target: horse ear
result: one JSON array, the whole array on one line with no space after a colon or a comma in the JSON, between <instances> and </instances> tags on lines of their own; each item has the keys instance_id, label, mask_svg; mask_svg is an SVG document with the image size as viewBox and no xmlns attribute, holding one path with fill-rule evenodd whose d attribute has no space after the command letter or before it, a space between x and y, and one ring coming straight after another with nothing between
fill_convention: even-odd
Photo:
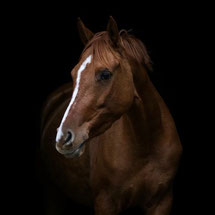
<instances>
[{"instance_id":1,"label":"horse ear","mask_svg":"<svg viewBox=\"0 0 215 215\"><path fill-rule=\"evenodd\" d=\"M95 35L86 27L85 26L83 22L82 22L80 18L78 18L77 24L80 37L81 40L84 45L86 45L90 39L93 39L91 38Z\"/></svg>"},{"instance_id":2,"label":"horse ear","mask_svg":"<svg viewBox=\"0 0 215 215\"><path fill-rule=\"evenodd\" d=\"M118 41L119 37L119 32L118 27L116 22L111 15L109 18L109 21L107 27L107 31L112 42L114 46L117 46Z\"/></svg>"}]
</instances>

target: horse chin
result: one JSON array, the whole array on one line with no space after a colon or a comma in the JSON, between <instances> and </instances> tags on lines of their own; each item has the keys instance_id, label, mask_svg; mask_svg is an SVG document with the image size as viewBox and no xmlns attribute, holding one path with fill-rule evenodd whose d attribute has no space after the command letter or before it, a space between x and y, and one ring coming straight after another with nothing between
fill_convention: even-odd
<instances>
[{"instance_id":1,"label":"horse chin","mask_svg":"<svg viewBox=\"0 0 215 215\"><path fill-rule=\"evenodd\" d=\"M67 158L76 158L74 157L78 158L84 153L85 149L85 145L81 145L79 148L74 151L70 153L64 154L64 157Z\"/></svg>"}]
</instances>

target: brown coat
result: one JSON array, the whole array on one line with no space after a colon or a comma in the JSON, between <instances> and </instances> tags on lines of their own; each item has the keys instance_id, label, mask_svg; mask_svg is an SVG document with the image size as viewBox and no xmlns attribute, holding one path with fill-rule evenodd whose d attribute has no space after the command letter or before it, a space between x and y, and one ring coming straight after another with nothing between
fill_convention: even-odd
<instances>
[{"instance_id":1,"label":"brown coat","mask_svg":"<svg viewBox=\"0 0 215 215\"><path fill-rule=\"evenodd\" d=\"M41 141L41 153L46 176L72 199L80 203L94 206L96 215L117 214L128 207L139 205L143 207L147 215L168 215L170 211L172 198L172 184L178 165L182 149L175 125L168 108L148 77L146 70L150 68L150 60L142 43L138 40L124 31L118 32L117 26L114 20L110 18L107 31L94 35L79 20L79 28L83 42L88 42L77 66L73 69L72 74L75 83L68 83L52 94L48 100L43 113L43 125ZM55 145L56 130L70 101L72 93L77 86L79 70L86 58L92 54L92 62L85 67L81 77L77 95L62 124L62 135Z\"/></svg>"}]
</instances>

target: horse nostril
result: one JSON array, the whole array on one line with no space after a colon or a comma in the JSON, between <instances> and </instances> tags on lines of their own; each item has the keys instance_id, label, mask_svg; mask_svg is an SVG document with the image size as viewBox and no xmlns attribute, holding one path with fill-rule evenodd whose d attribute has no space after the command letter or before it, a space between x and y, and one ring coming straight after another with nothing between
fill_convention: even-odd
<instances>
[{"instance_id":1,"label":"horse nostril","mask_svg":"<svg viewBox=\"0 0 215 215\"><path fill-rule=\"evenodd\" d=\"M73 135L71 131L69 130L68 132L67 130L67 134L65 140L64 145L70 145L71 144L73 139Z\"/></svg>"}]
</instances>

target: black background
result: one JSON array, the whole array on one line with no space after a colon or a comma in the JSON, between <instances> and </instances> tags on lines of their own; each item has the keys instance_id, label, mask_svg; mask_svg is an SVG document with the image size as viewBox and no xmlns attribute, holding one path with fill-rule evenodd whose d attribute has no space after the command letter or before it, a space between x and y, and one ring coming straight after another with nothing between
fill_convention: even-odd
<instances>
[{"instance_id":1,"label":"black background","mask_svg":"<svg viewBox=\"0 0 215 215\"><path fill-rule=\"evenodd\" d=\"M99 4L86 6L84 2L79 5L39 4L26 4L10 7L4 19L10 23L6 25L7 48L5 54L9 56L9 60L6 71L13 71L8 73L12 90L6 90L9 94L10 114L14 122L11 130L11 122L8 128L9 132L8 138L13 140L10 146L6 145L7 148L11 147L10 156L5 155L8 166L4 172L8 183L6 199L10 206L8 209L14 209L25 214L39 214L42 208L42 190L37 181L34 164L36 150L39 146L39 136L41 107L49 93L62 84L71 80L70 71L77 63L83 47L79 37L76 25L77 17L81 17L86 26L94 32L106 30L109 14L113 16L117 22L119 29L132 29L131 33L142 40L146 46L153 63L154 72L150 74L151 79L167 104L175 120L184 150L179 170L174 185L174 195L173 214L193 214L201 209L205 210L201 200L207 200L208 196L202 194L204 189L203 180L207 181L206 168L200 161L204 158L201 138L198 132L198 124L202 116L198 113L199 99L204 97L200 87L196 85L196 80L201 77L201 69L197 66L201 59L196 53L202 45L199 32L203 30L201 26L202 18L202 8L197 10L196 5L189 6L180 4L170 5L153 5L139 4L129 5L123 4L118 6L103 2Z\"/></svg>"}]
</instances>

